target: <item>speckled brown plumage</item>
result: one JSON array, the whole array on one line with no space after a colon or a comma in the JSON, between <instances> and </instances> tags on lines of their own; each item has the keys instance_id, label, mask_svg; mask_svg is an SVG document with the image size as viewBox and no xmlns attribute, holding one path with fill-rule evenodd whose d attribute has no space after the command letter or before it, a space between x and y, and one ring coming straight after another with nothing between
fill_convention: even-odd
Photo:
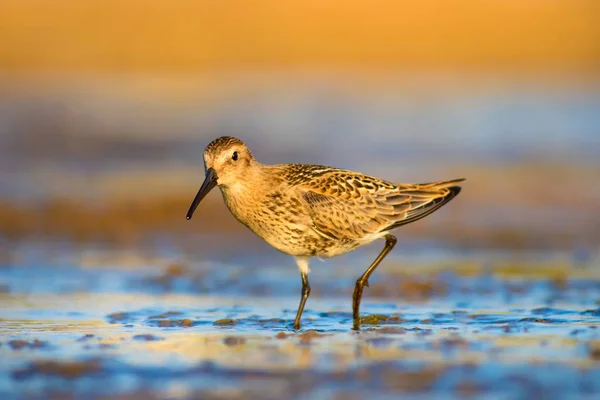
<instances>
[{"instance_id":1,"label":"speckled brown plumage","mask_svg":"<svg viewBox=\"0 0 600 400\"><path fill-rule=\"evenodd\" d=\"M296 258L302 275L303 296L294 327L299 328L299 319L310 288L307 277L309 256L330 257L348 252L379 238L386 238L386 246L376 261L357 282L354 305L355 327L359 326L358 309L362 287L367 285L368 278L379 262L395 244L395 238L388 233L397 227L420 219L432 213L456 196L462 188L455 185L463 179L421 184L396 184L355 172L325 166L296 164L264 165L255 160L250 151L241 140L230 137L221 137L210 143L204 153L207 180L212 179L219 187L229 209L238 220L275 248ZM204 195L201 189L188 215L189 219L197 204Z\"/></svg>"},{"instance_id":2,"label":"speckled brown plumage","mask_svg":"<svg viewBox=\"0 0 600 400\"><path fill-rule=\"evenodd\" d=\"M226 136L222 136L212 141L205 149L205 153L213 154L220 151L224 148L228 148L234 145L239 145L244 146L244 143L240 140L234 137Z\"/></svg>"}]
</instances>

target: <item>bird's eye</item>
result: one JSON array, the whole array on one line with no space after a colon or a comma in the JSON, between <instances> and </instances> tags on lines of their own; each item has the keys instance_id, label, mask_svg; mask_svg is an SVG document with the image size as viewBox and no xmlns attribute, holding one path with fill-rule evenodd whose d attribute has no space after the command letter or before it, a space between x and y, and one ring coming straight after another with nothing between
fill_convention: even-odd
<instances>
[{"instance_id":1,"label":"bird's eye","mask_svg":"<svg viewBox=\"0 0 600 400\"><path fill-rule=\"evenodd\" d=\"M238 159L238 153L239 152L235 151L232 156L233 161L237 161Z\"/></svg>"}]
</instances>

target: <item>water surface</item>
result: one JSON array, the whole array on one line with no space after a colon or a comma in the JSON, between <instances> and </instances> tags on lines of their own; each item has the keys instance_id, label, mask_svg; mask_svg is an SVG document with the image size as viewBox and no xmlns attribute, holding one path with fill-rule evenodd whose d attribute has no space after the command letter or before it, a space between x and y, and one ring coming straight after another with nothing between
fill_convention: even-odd
<instances>
[{"instance_id":1,"label":"water surface","mask_svg":"<svg viewBox=\"0 0 600 400\"><path fill-rule=\"evenodd\" d=\"M580 265L569 264L563 254L544 258L534 254L522 255L517 268L487 254L487 265L479 253L423 257L395 255L380 267L366 290L362 308L364 323L361 332L353 332L350 301L353 284L370 252L314 265L311 278L314 293L309 299L300 332L291 329L299 297L300 279L291 259L287 265L239 257L226 264L198 259L186 265L171 258L106 250L82 250L76 257L49 257L44 265L23 255L14 254L13 263L0 269L2 286L0 320L0 392L3 398L91 397L168 398L357 398L368 397L385 399L407 394L459 399L467 395L505 397L589 397L600 394L600 284L596 259ZM29 246L28 255L35 249L48 256L48 247Z\"/></svg>"}]
</instances>

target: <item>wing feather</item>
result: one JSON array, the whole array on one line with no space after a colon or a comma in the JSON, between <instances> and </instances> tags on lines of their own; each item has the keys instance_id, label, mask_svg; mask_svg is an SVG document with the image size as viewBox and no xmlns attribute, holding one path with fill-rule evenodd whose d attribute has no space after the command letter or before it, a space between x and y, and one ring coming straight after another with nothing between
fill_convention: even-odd
<instances>
[{"instance_id":1,"label":"wing feather","mask_svg":"<svg viewBox=\"0 0 600 400\"><path fill-rule=\"evenodd\" d=\"M329 174L325 174L301 187L301 195L312 221L314 230L323 237L339 240L357 240L413 222L434 212L453 198L460 192L461 187L452 185L462 180L409 185L396 185L370 177L340 170L334 170Z\"/></svg>"}]
</instances>

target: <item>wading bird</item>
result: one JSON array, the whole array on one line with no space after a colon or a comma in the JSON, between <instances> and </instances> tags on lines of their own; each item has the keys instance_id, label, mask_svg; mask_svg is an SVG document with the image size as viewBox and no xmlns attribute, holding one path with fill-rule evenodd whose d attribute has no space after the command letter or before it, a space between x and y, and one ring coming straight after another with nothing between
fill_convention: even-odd
<instances>
[{"instance_id":1,"label":"wading bird","mask_svg":"<svg viewBox=\"0 0 600 400\"><path fill-rule=\"evenodd\" d=\"M325 166L296 164L266 165L258 162L244 143L237 138L224 136L216 139L207 146L204 153L205 178L187 214L189 220L200 202L215 185L219 187L227 206L235 218L277 250L295 257L302 279L301 299L294 323L294 329L299 329L302 313L311 290L308 278L310 257L332 257L343 254L381 238L385 238L385 246L378 256L356 282L353 298L353 329L360 329L359 308L363 290L374 270L395 245L398 239L389 232L398 227L416 221L434 212L455 197L462 189L455 185L463 179L420 184L395 184L359 173Z\"/></svg>"}]
</instances>

